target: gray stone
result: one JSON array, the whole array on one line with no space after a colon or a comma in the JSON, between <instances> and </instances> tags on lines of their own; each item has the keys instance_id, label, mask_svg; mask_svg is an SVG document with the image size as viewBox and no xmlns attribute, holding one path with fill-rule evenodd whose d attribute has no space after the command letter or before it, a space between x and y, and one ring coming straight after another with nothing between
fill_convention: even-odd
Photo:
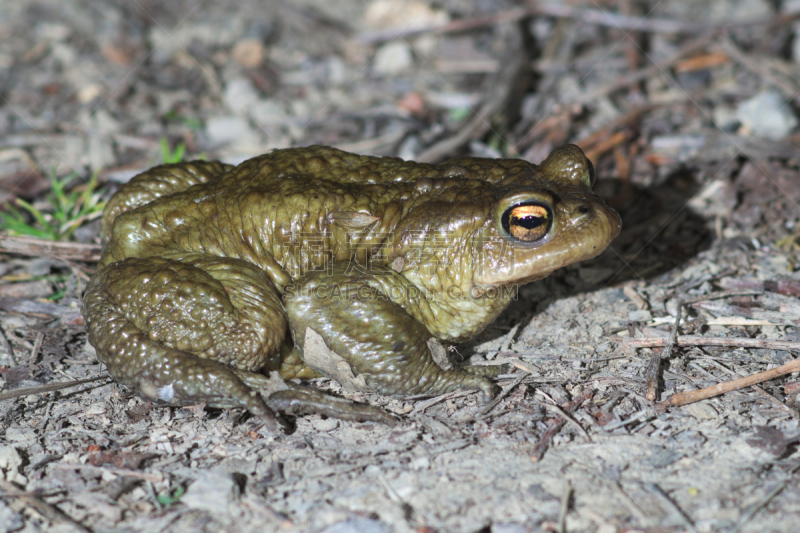
<instances>
[{"instance_id":1,"label":"gray stone","mask_svg":"<svg viewBox=\"0 0 800 533\"><path fill-rule=\"evenodd\" d=\"M224 472L212 470L208 471L199 471L197 476L180 500L185 505L190 508L207 511L214 516L225 515L229 514L229 506L235 503L239 495L239 488L232 476Z\"/></svg>"},{"instance_id":2,"label":"gray stone","mask_svg":"<svg viewBox=\"0 0 800 533\"><path fill-rule=\"evenodd\" d=\"M784 139L797 125L797 119L794 115L792 109L785 101L781 95L773 91L765 91L740 103L737 112L737 117L742 125L743 133L757 137L762 137L774 140Z\"/></svg>"},{"instance_id":3,"label":"gray stone","mask_svg":"<svg viewBox=\"0 0 800 533\"><path fill-rule=\"evenodd\" d=\"M411 48L407 43L399 41L393 41L381 47L374 58L373 67L375 73L384 76L391 76L399 74L405 71L411 67L413 60Z\"/></svg>"}]
</instances>

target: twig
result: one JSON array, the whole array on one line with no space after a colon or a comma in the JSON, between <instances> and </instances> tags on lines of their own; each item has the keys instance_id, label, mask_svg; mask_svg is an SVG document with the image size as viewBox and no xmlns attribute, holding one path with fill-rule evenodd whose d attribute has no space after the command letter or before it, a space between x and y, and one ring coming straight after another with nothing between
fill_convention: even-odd
<instances>
[{"instance_id":1,"label":"twig","mask_svg":"<svg viewBox=\"0 0 800 533\"><path fill-rule=\"evenodd\" d=\"M36 363L36 359L41 348L43 341L44 337L44 333L38 331L37 333L33 348L32 347L30 358L29 360L31 365L34 365Z\"/></svg>"},{"instance_id":2,"label":"twig","mask_svg":"<svg viewBox=\"0 0 800 533\"><path fill-rule=\"evenodd\" d=\"M619 131L604 139L591 148L585 149L586 157L591 161L596 161L605 153L621 145L631 138L631 134L629 131Z\"/></svg>"},{"instance_id":3,"label":"twig","mask_svg":"<svg viewBox=\"0 0 800 533\"><path fill-rule=\"evenodd\" d=\"M659 371L662 359L669 359L672 351L675 345L682 313L683 303L679 302L677 308L675 321L671 332L665 347L662 353L658 353L655 349L645 373L647 384L645 397L651 402L656 400L658 395L658 389Z\"/></svg>"},{"instance_id":4,"label":"twig","mask_svg":"<svg viewBox=\"0 0 800 533\"><path fill-rule=\"evenodd\" d=\"M250 493L242 501L243 505L260 515L273 521L279 522L279 527L284 530L289 530L293 528L294 524L289 518L261 502L258 498Z\"/></svg>"},{"instance_id":5,"label":"twig","mask_svg":"<svg viewBox=\"0 0 800 533\"><path fill-rule=\"evenodd\" d=\"M106 374L95 377L67 382L51 383L39 386L16 389L0 394L0 401L2 401L32 394L38 394L56 391L87 383L109 378L109 374Z\"/></svg>"},{"instance_id":6,"label":"twig","mask_svg":"<svg viewBox=\"0 0 800 533\"><path fill-rule=\"evenodd\" d=\"M562 415L553 420L535 447L531 457L532 461L540 461L544 454L548 448L550 443L553 438L565 424L566 420ZM585 401L589 399L591 393L587 391L571 401L563 404L562 409L567 413L573 413ZM552 405L550 404L541 404L544 405Z\"/></svg>"},{"instance_id":7,"label":"twig","mask_svg":"<svg viewBox=\"0 0 800 533\"><path fill-rule=\"evenodd\" d=\"M800 280L795 280L788 278L780 278L762 281L751 279L726 278L719 280L720 286L726 289L733 290L750 290L775 292L783 295L800 297Z\"/></svg>"},{"instance_id":8,"label":"twig","mask_svg":"<svg viewBox=\"0 0 800 533\"><path fill-rule=\"evenodd\" d=\"M633 500L622 487L621 483L617 480L614 479L610 482L618 494L627 505L633 514L636 515L640 522L645 525L651 525L652 520L648 513Z\"/></svg>"},{"instance_id":9,"label":"twig","mask_svg":"<svg viewBox=\"0 0 800 533\"><path fill-rule=\"evenodd\" d=\"M732 347L755 348L800 351L800 342L785 341L781 340L761 339L731 338L692 336L685 335L677 338L675 343L679 346L711 346ZM665 338L631 338L614 336L609 339L615 342L623 342L627 345L634 347L658 347L665 346L669 340Z\"/></svg>"},{"instance_id":10,"label":"twig","mask_svg":"<svg viewBox=\"0 0 800 533\"><path fill-rule=\"evenodd\" d=\"M697 530L693 522L683 510L655 483L645 483L645 487L652 493L659 497L660 500L673 510L673 512L679 516L689 530L696 533Z\"/></svg>"},{"instance_id":11,"label":"twig","mask_svg":"<svg viewBox=\"0 0 800 533\"><path fill-rule=\"evenodd\" d=\"M645 398L651 402L656 400L658 396L658 391L659 371L662 357L660 348L653 348L648 364L645 370L646 385L645 390Z\"/></svg>"},{"instance_id":12,"label":"twig","mask_svg":"<svg viewBox=\"0 0 800 533\"><path fill-rule=\"evenodd\" d=\"M702 389L675 394L659 404L665 406L679 406L710 398L729 392L743 388L787 374L800 371L800 359L795 359L779 367L731 381L721 383L708 387Z\"/></svg>"},{"instance_id":13,"label":"twig","mask_svg":"<svg viewBox=\"0 0 800 533\"><path fill-rule=\"evenodd\" d=\"M334 146L339 149L359 153L370 153L376 151L378 148L395 144L403 138L408 132L403 129L399 129L378 137L347 143L335 143Z\"/></svg>"},{"instance_id":14,"label":"twig","mask_svg":"<svg viewBox=\"0 0 800 533\"><path fill-rule=\"evenodd\" d=\"M762 388L757 385L752 385L753 389L763 396L764 396L771 402L781 409L795 415L799 414L796 411ZM737 378L743 377L742 375L726 367L717 361L709 357L708 362L730 375Z\"/></svg>"},{"instance_id":15,"label":"twig","mask_svg":"<svg viewBox=\"0 0 800 533\"><path fill-rule=\"evenodd\" d=\"M399 38L409 38L429 33L440 34L456 32L490 26L501 23L517 21L521 19L532 15L534 10L530 8L517 8L500 12L490 16L482 16L457 20L443 25L418 28L391 29L373 32L364 32L359 35L358 40L363 43L380 43Z\"/></svg>"},{"instance_id":16,"label":"twig","mask_svg":"<svg viewBox=\"0 0 800 533\"><path fill-rule=\"evenodd\" d=\"M526 373L523 373L514 380L511 385L505 388L482 410L481 414L486 415L495 407L530 374Z\"/></svg>"},{"instance_id":17,"label":"twig","mask_svg":"<svg viewBox=\"0 0 800 533\"><path fill-rule=\"evenodd\" d=\"M633 285L629 283L623 286L623 291L626 296L636 305L638 309L643 310L649 308L649 304L636 290Z\"/></svg>"},{"instance_id":18,"label":"twig","mask_svg":"<svg viewBox=\"0 0 800 533\"><path fill-rule=\"evenodd\" d=\"M103 249L100 245L66 242L47 241L42 239L27 237L14 237L0 232L0 253L11 253L33 257L50 257L68 260L95 262L99 261Z\"/></svg>"},{"instance_id":19,"label":"twig","mask_svg":"<svg viewBox=\"0 0 800 533\"><path fill-rule=\"evenodd\" d=\"M588 433L572 416L559 406L555 404L550 404L545 402L535 401L534 403L543 407L548 410L552 411L563 418L565 422L569 424L585 438L588 443L593 441Z\"/></svg>"},{"instance_id":20,"label":"twig","mask_svg":"<svg viewBox=\"0 0 800 533\"><path fill-rule=\"evenodd\" d=\"M415 406L411 414L415 414L423 412L428 408L441 402L449 399L467 396L475 393L475 391L456 391L443 394L418 402Z\"/></svg>"},{"instance_id":21,"label":"twig","mask_svg":"<svg viewBox=\"0 0 800 533\"><path fill-rule=\"evenodd\" d=\"M563 72L551 70L543 73L537 85L535 104L520 125L514 126L517 131L528 131L525 135L515 143L514 150L519 152L521 148L530 146L534 138L542 131L548 131L554 128L564 129L568 121L560 120L552 121L553 109L544 109L549 97L554 91L559 81L563 76ZM580 29L574 24L569 24L562 19L555 26L547 43L542 51L541 58L547 61L555 60L562 65L569 66L574 55L573 51L579 36Z\"/></svg>"},{"instance_id":22,"label":"twig","mask_svg":"<svg viewBox=\"0 0 800 533\"><path fill-rule=\"evenodd\" d=\"M676 73L682 73L708 69L717 66L724 64L729 62L729 55L723 52L712 52L697 56L692 57L684 60L675 65L674 69Z\"/></svg>"},{"instance_id":23,"label":"twig","mask_svg":"<svg viewBox=\"0 0 800 533\"><path fill-rule=\"evenodd\" d=\"M680 301L685 305L718 299L728 298L734 296L755 296L763 294L764 290L758 290L752 289L750 290L732 290L720 291L709 294L696 296L683 299Z\"/></svg>"},{"instance_id":24,"label":"twig","mask_svg":"<svg viewBox=\"0 0 800 533\"><path fill-rule=\"evenodd\" d=\"M566 533L566 519L569 509L570 504L570 500L572 496L573 489L570 482L568 481L561 499L558 525L558 529L559 533Z\"/></svg>"},{"instance_id":25,"label":"twig","mask_svg":"<svg viewBox=\"0 0 800 533\"><path fill-rule=\"evenodd\" d=\"M575 141L576 144L584 149L587 149L611 135L613 131L620 127L634 124L639 118L643 114L655 108L657 104L650 103L638 106L628 111L623 115L614 120L599 130Z\"/></svg>"}]
</instances>

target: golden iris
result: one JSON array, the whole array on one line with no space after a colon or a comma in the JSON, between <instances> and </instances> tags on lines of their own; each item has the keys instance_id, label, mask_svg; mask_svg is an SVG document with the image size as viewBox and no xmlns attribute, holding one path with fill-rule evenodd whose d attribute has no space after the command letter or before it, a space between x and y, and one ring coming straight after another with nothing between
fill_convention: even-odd
<instances>
[{"instance_id":1,"label":"golden iris","mask_svg":"<svg viewBox=\"0 0 800 533\"><path fill-rule=\"evenodd\" d=\"M547 232L550 225L550 215L548 209L540 205L532 205L520 205L513 207L507 212L508 218L508 226L507 230L510 235L516 239L527 242L532 242L542 238Z\"/></svg>"}]
</instances>

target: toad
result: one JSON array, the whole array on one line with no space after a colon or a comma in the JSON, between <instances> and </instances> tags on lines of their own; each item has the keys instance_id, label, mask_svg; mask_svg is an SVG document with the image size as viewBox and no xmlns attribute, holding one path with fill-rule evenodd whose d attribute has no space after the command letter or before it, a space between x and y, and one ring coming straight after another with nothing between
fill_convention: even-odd
<instances>
[{"instance_id":1,"label":"toad","mask_svg":"<svg viewBox=\"0 0 800 533\"><path fill-rule=\"evenodd\" d=\"M350 402L281 380L327 376L339 380L345 388L396 396L435 395L463 389L481 391L487 399L498 394L489 367L436 364L437 345L465 342L491 323L515 296L517 287L542 278L561 267L602 253L620 229L620 216L592 192L595 170L578 146L567 145L554 150L539 166L519 159L458 158L439 165L422 164L394 158L361 156L322 146L277 150L233 166L215 162L198 161L158 166L133 178L110 200L103 213L101 233L106 243L97 271L87 287L83 309L89 340L113 377L147 398L177 405L201 403L220 408L246 408L273 430L278 427L276 410L297 413L313 411L343 418L389 422L393 419L376 407Z\"/></svg>"}]
</instances>

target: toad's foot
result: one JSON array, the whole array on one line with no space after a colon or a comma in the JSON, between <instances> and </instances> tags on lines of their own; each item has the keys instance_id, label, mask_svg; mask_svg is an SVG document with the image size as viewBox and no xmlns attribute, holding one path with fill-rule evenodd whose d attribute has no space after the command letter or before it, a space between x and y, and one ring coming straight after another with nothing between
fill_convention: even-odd
<instances>
[{"instance_id":1,"label":"toad's foot","mask_svg":"<svg viewBox=\"0 0 800 533\"><path fill-rule=\"evenodd\" d=\"M291 415L317 414L339 419L360 422L374 422L389 425L395 425L397 420L381 409L368 404L354 402L346 399L328 395L320 391L302 386L291 382L284 382L274 374L270 377L257 373L241 371L236 371L239 378L252 389L260 391L264 395L267 405L276 412ZM276 388L275 379L279 383Z\"/></svg>"}]
</instances>

